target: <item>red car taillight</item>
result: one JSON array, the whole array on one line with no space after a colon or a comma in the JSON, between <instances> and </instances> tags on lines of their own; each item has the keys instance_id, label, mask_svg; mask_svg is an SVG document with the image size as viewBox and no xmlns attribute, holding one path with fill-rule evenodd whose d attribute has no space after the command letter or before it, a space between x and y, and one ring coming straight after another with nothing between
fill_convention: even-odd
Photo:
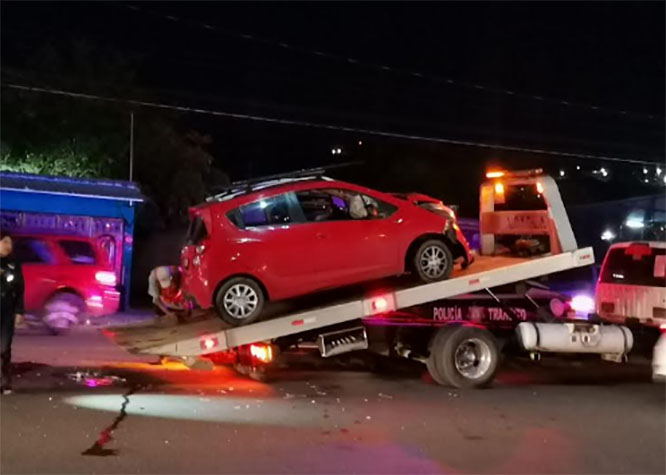
<instances>
[{"instance_id":1,"label":"red car taillight","mask_svg":"<svg viewBox=\"0 0 666 475\"><path fill-rule=\"evenodd\" d=\"M94 275L97 282L103 285L111 286L115 286L117 282L115 273L108 271L99 271Z\"/></svg>"}]
</instances>

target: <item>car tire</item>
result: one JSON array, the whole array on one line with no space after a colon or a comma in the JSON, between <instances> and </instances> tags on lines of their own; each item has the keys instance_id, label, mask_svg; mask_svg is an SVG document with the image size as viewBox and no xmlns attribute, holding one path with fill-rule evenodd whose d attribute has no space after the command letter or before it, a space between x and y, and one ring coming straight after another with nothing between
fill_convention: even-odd
<instances>
[{"instance_id":1,"label":"car tire","mask_svg":"<svg viewBox=\"0 0 666 475\"><path fill-rule=\"evenodd\" d=\"M66 333L79 324L81 316L84 314L85 304L82 298L74 293L66 292L58 292L51 297L44 306L42 321L50 333L54 335L61 335Z\"/></svg>"},{"instance_id":2,"label":"car tire","mask_svg":"<svg viewBox=\"0 0 666 475\"><path fill-rule=\"evenodd\" d=\"M260 317L264 305L265 299L263 290L259 284L252 279L243 277L236 277L229 280L222 285L216 294L215 305L219 317L225 322L235 327L253 323Z\"/></svg>"},{"instance_id":3,"label":"car tire","mask_svg":"<svg viewBox=\"0 0 666 475\"><path fill-rule=\"evenodd\" d=\"M428 369L434 380L440 384L460 388L483 388L491 384L494 378L499 364L500 356L499 348L493 335L487 330L475 327L465 326L459 326L448 328L442 328L434 336L430 346L430 355L427 361Z\"/></svg>"},{"instance_id":4,"label":"car tire","mask_svg":"<svg viewBox=\"0 0 666 475\"><path fill-rule=\"evenodd\" d=\"M437 239L431 239L422 243L417 249L414 255L412 264L415 272L421 282L428 283L444 280L449 278L453 269L453 258L452 253L448 246L442 241Z\"/></svg>"}]
</instances>

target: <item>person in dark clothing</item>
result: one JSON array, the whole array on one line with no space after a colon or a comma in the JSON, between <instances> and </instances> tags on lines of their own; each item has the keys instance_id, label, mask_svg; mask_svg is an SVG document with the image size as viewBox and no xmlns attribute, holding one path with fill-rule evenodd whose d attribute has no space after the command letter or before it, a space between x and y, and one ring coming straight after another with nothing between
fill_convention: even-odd
<instances>
[{"instance_id":1,"label":"person in dark clothing","mask_svg":"<svg viewBox=\"0 0 666 475\"><path fill-rule=\"evenodd\" d=\"M0 325L1 391L3 395L11 394L11 347L16 323L23 321L24 305L24 280L20 263L13 257L13 241L10 235L0 229Z\"/></svg>"}]
</instances>

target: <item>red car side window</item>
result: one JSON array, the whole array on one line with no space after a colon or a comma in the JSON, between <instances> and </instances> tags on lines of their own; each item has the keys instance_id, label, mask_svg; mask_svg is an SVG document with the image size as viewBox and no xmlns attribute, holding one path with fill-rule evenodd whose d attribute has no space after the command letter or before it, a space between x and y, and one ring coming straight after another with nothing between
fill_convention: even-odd
<instances>
[{"instance_id":1,"label":"red car side window","mask_svg":"<svg viewBox=\"0 0 666 475\"><path fill-rule=\"evenodd\" d=\"M61 247L72 263L77 264L82 264L91 265L97 263L97 259L93 248L91 244L85 241L69 240L60 240L59 243Z\"/></svg>"},{"instance_id":2,"label":"red car side window","mask_svg":"<svg viewBox=\"0 0 666 475\"><path fill-rule=\"evenodd\" d=\"M349 203L341 194L341 189L334 192L330 190L318 190L309 190L297 192L296 196L305 218L306 222L336 221L334 220L348 220L352 219L349 212Z\"/></svg>"},{"instance_id":3,"label":"red car side window","mask_svg":"<svg viewBox=\"0 0 666 475\"><path fill-rule=\"evenodd\" d=\"M19 237L15 240L14 247L14 253L16 257L21 264L34 264L45 263L49 264L53 262L53 257L46 243L40 239Z\"/></svg>"},{"instance_id":4,"label":"red car side window","mask_svg":"<svg viewBox=\"0 0 666 475\"><path fill-rule=\"evenodd\" d=\"M266 226L269 225L282 225L290 223L292 219L286 195L279 195L251 203L243 206L227 214L227 216L234 225L241 228Z\"/></svg>"}]
</instances>

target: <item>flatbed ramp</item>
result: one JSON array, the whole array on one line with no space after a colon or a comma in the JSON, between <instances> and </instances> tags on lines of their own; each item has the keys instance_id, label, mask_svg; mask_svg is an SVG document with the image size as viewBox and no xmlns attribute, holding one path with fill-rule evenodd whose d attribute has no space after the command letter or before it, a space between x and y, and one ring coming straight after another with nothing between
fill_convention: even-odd
<instances>
[{"instance_id":1,"label":"flatbed ramp","mask_svg":"<svg viewBox=\"0 0 666 475\"><path fill-rule=\"evenodd\" d=\"M329 326L472 292L531 279L561 271L592 264L594 260L592 248L584 248L569 252L532 258L498 257L479 257L468 269L455 271L451 278L445 281L420 285L409 285L402 279L369 283L362 286L318 294L297 300L277 303L267 310L266 321L234 328L229 326L211 314L205 319L169 327L154 325L111 328L109 332L116 343L131 352L175 356L195 356L213 353L244 345L273 339Z\"/></svg>"}]
</instances>

